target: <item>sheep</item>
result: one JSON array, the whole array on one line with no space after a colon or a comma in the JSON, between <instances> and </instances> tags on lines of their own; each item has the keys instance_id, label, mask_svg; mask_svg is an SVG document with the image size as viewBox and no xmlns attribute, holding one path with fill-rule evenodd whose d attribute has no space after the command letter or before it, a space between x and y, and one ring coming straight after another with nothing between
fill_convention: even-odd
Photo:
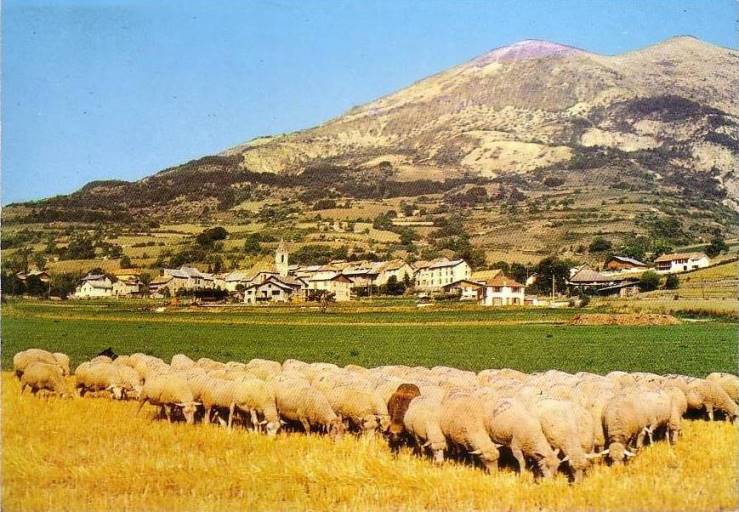
<instances>
[{"instance_id":1,"label":"sheep","mask_svg":"<svg viewBox=\"0 0 739 512\"><path fill-rule=\"evenodd\" d=\"M76 389L80 397L84 397L86 393L91 392L96 393L102 391L110 391L113 399L124 399L124 393L123 388L119 382L119 376L118 372L119 368L111 363L103 363L83 362L75 369Z\"/></svg>"},{"instance_id":2,"label":"sheep","mask_svg":"<svg viewBox=\"0 0 739 512\"><path fill-rule=\"evenodd\" d=\"M345 427L341 420L331 407L328 401L323 394L307 385L300 385L300 381L289 381L275 381L275 399L278 412L285 420L300 422L306 433L310 433L313 427L318 427L323 431L328 433L332 438L337 439L345 433Z\"/></svg>"},{"instance_id":3,"label":"sheep","mask_svg":"<svg viewBox=\"0 0 739 512\"><path fill-rule=\"evenodd\" d=\"M187 356L182 354L174 354L171 359L170 365L173 370L184 370L189 369L195 366L195 362Z\"/></svg>"},{"instance_id":4,"label":"sheep","mask_svg":"<svg viewBox=\"0 0 739 512\"><path fill-rule=\"evenodd\" d=\"M97 355L90 360L90 362L94 364L97 363L112 363L113 359L110 357L106 355Z\"/></svg>"},{"instance_id":5,"label":"sheep","mask_svg":"<svg viewBox=\"0 0 739 512\"><path fill-rule=\"evenodd\" d=\"M187 381L181 377L173 375L166 375L164 376L157 376L147 380L143 387L139 397L139 405L136 415L140 412L144 404L147 403L160 407L160 412L164 413L169 421L172 422L172 412L177 408L181 410L187 424L194 424L195 413L200 403L195 401Z\"/></svg>"},{"instance_id":6,"label":"sheep","mask_svg":"<svg viewBox=\"0 0 739 512\"><path fill-rule=\"evenodd\" d=\"M640 405L638 395L633 393L625 393L614 396L606 405L603 410L602 424L608 448L601 453L607 455L613 464L622 464L626 457L634 457L634 453L628 450L629 445L633 443L647 425L643 424L640 411Z\"/></svg>"},{"instance_id":7,"label":"sheep","mask_svg":"<svg viewBox=\"0 0 739 512\"><path fill-rule=\"evenodd\" d=\"M256 429L264 425L265 432L271 436L276 435L282 424L277 411L274 389L271 384L255 378L251 378L235 382L232 408L231 415L234 409L250 414L252 426ZM259 422L260 416L264 418Z\"/></svg>"},{"instance_id":8,"label":"sheep","mask_svg":"<svg viewBox=\"0 0 739 512\"><path fill-rule=\"evenodd\" d=\"M728 373L715 372L708 375L705 379L716 383L724 389L724 390L734 402L739 403L739 377L736 375Z\"/></svg>"},{"instance_id":9,"label":"sheep","mask_svg":"<svg viewBox=\"0 0 739 512\"><path fill-rule=\"evenodd\" d=\"M497 467L499 456L498 444L492 442L485 429L481 402L470 394L459 392L447 396L442 403L442 410L440 418L440 426L443 433L452 446L460 448L469 452L469 454L478 456L488 471L492 470Z\"/></svg>"},{"instance_id":10,"label":"sheep","mask_svg":"<svg viewBox=\"0 0 739 512\"><path fill-rule=\"evenodd\" d=\"M447 448L446 439L441 429L440 422L442 407L441 401L430 397L417 396L410 401L403 418L403 429L416 441L416 449L420 452L425 448L429 448L432 454L434 464L441 464L444 459L444 453Z\"/></svg>"},{"instance_id":11,"label":"sheep","mask_svg":"<svg viewBox=\"0 0 739 512\"><path fill-rule=\"evenodd\" d=\"M387 407L382 397L374 392L350 385L344 385L332 388L324 393L333 410L343 419L348 420L350 424L359 429L364 433L371 433L379 429L384 432L389 426L389 416Z\"/></svg>"},{"instance_id":12,"label":"sheep","mask_svg":"<svg viewBox=\"0 0 739 512\"><path fill-rule=\"evenodd\" d=\"M41 390L45 390L63 397L67 397L71 396L63 376L63 371L58 365L35 361L26 366L24 371L20 379L20 395L22 395L27 386L34 395Z\"/></svg>"},{"instance_id":13,"label":"sheep","mask_svg":"<svg viewBox=\"0 0 739 512\"><path fill-rule=\"evenodd\" d=\"M16 377L20 380L26 368L33 362L42 362L54 365L58 365L58 361L53 354L45 350L32 348L16 353L13 358L14 370Z\"/></svg>"},{"instance_id":14,"label":"sheep","mask_svg":"<svg viewBox=\"0 0 739 512\"><path fill-rule=\"evenodd\" d=\"M388 402L387 408L390 416L390 424L388 431L392 442L397 442L404 430L404 418L411 401L415 398L421 395L421 391L416 384L405 383L398 386Z\"/></svg>"},{"instance_id":15,"label":"sheep","mask_svg":"<svg viewBox=\"0 0 739 512\"><path fill-rule=\"evenodd\" d=\"M485 402L483 420L486 431L492 440L497 443L508 446L518 463L520 474L523 474L526 467L526 458L533 459L542 474L546 478L552 477L557 472L560 462L555 451L550 446L542 430L541 424L537 418L527 411L523 404L515 399L503 398Z\"/></svg>"},{"instance_id":16,"label":"sheep","mask_svg":"<svg viewBox=\"0 0 739 512\"><path fill-rule=\"evenodd\" d=\"M282 366L279 362L254 358L247 363L245 369L252 373L257 377L263 380L268 380L282 371Z\"/></svg>"},{"instance_id":17,"label":"sheep","mask_svg":"<svg viewBox=\"0 0 739 512\"><path fill-rule=\"evenodd\" d=\"M68 355L58 352L52 353L52 355L56 361L58 366L62 369L63 376L70 376L70 359Z\"/></svg>"},{"instance_id":18,"label":"sheep","mask_svg":"<svg viewBox=\"0 0 739 512\"><path fill-rule=\"evenodd\" d=\"M714 418L714 411L718 410L724 414L727 421L735 421L739 413L739 407L719 384L712 380L699 379L695 379L688 384L686 395L689 409L694 410L705 410L712 422Z\"/></svg>"},{"instance_id":19,"label":"sheep","mask_svg":"<svg viewBox=\"0 0 739 512\"><path fill-rule=\"evenodd\" d=\"M561 461L569 463L575 483L580 482L589 464L590 455L583 450L580 431L577 422L579 410L574 402L552 399L542 399L533 403L529 408L530 412L539 420L544 434L551 447L562 452L566 457ZM589 425L585 428L590 428L591 443L592 447L592 426ZM586 411L583 416L588 416Z\"/></svg>"},{"instance_id":20,"label":"sheep","mask_svg":"<svg viewBox=\"0 0 739 512\"><path fill-rule=\"evenodd\" d=\"M309 366L309 364L305 362L299 360L293 359L286 359L283 363L281 368L282 372L300 372Z\"/></svg>"}]
</instances>

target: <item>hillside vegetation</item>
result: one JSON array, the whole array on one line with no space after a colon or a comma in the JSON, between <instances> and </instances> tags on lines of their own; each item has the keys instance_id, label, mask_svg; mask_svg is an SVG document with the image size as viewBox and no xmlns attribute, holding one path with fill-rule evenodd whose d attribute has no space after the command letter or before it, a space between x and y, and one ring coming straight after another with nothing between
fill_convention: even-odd
<instances>
[{"instance_id":1,"label":"hillside vegetation","mask_svg":"<svg viewBox=\"0 0 739 512\"><path fill-rule=\"evenodd\" d=\"M544 41L526 41L495 50L350 111L315 128L273 137L262 137L226 151L167 169L137 182L114 180L92 182L73 194L4 208L3 222L11 231L3 237L3 249L33 245L42 254L52 241L60 247L71 230L106 227L125 237L144 236L169 245L160 224L236 225L254 233L265 228L301 243L315 241L356 246L359 251L402 251L397 238L403 229L382 227L383 234L360 227L338 233L321 229L320 222L338 220L379 228L383 216L398 213L442 227L452 217L458 216L471 244L487 253L491 262L505 255L524 261L536 261L551 253L592 260L588 247L595 237L604 237L616 246L642 236L651 241L650 251L708 241L717 232L732 238L739 228L736 199L739 189L734 163L739 151L736 130L739 114L733 95L739 85L739 53L684 36L624 55L604 56ZM418 251L443 251L432 228L407 227ZM145 248L130 256L153 264L160 250ZM45 236L11 238L25 228Z\"/></svg>"}]
</instances>

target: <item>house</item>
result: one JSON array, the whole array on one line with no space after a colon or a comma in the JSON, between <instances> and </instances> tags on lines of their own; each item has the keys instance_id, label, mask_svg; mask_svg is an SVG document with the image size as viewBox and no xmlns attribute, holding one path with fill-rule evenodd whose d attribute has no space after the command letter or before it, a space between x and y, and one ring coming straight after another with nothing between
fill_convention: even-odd
<instances>
[{"instance_id":1,"label":"house","mask_svg":"<svg viewBox=\"0 0 739 512\"><path fill-rule=\"evenodd\" d=\"M378 273L374 283L378 286L382 286L387 284L391 277L395 277L397 281L402 283L407 279L412 281L415 273L414 268L406 262L398 259L389 261L377 262L371 267Z\"/></svg>"},{"instance_id":2,"label":"house","mask_svg":"<svg viewBox=\"0 0 739 512\"><path fill-rule=\"evenodd\" d=\"M140 297L144 295L145 286L137 276L125 275L127 276L119 276L117 280L112 285L112 295L115 297Z\"/></svg>"},{"instance_id":3,"label":"house","mask_svg":"<svg viewBox=\"0 0 739 512\"><path fill-rule=\"evenodd\" d=\"M149 292L152 297L157 298L161 298L175 295L176 291L183 286L176 286L180 283L173 276L169 275L164 275L152 280L149 284Z\"/></svg>"},{"instance_id":4,"label":"house","mask_svg":"<svg viewBox=\"0 0 739 512\"><path fill-rule=\"evenodd\" d=\"M444 285L442 289L444 293L458 296L458 300L477 300L481 297L484 284L480 282L471 280L464 279L450 284Z\"/></svg>"},{"instance_id":5,"label":"house","mask_svg":"<svg viewBox=\"0 0 739 512\"><path fill-rule=\"evenodd\" d=\"M230 292L235 292L240 285L245 288L248 284L252 284L246 273L241 271L234 271L224 275L219 279L216 280L216 285Z\"/></svg>"},{"instance_id":6,"label":"house","mask_svg":"<svg viewBox=\"0 0 739 512\"><path fill-rule=\"evenodd\" d=\"M84 277L83 277L80 284L76 287L74 295L75 298L99 298L112 296L113 292L113 284L110 278L103 274L93 274L89 273Z\"/></svg>"},{"instance_id":7,"label":"house","mask_svg":"<svg viewBox=\"0 0 739 512\"><path fill-rule=\"evenodd\" d=\"M634 270L644 270L649 267L644 263L633 258L622 256L612 256L606 260L604 267L605 270L613 271Z\"/></svg>"},{"instance_id":8,"label":"house","mask_svg":"<svg viewBox=\"0 0 739 512\"><path fill-rule=\"evenodd\" d=\"M338 302L347 301L351 300L351 290L355 283L350 278L339 272L328 272L324 273L320 273L316 275L308 281L308 288L309 292L319 290L325 291L333 294L334 300Z\"/></svg>"},{"instance_id":9,"label":"house","mask_svg":"<svg viewBox=\"0 0 739 512\"><path fill-rule=\"evenodd\" d=\"M453 260L449 260L445 257L430 261L421 261L414 264L416 270L415 281L416 289L420 291L432 292L441 290L443 286L459 281L470 278L471 270L470 266L463 259Z\"/></svg>"},{"instance_id":10,"label":"house","mask_svg":"<svg viewBox=\"0 0 739 512\"><path fill-rule=\"evenodd\" d=\"M494 278L484 281L484 286L482 294L480 298L480 304L486 306L521 305L525 305L525 286L508 277L503 272L499 272Z\"/></svg>"},{"instance_id":11,"label":"house","mask_svg":"<svg viewBox=\"0 0 739 512\"><path fill-rule=\"evenodd\" d=\"M657 273L673 273L684 272L710 266L710 260L707 255L701 252L686 252L684 253L672 253L663 255L654 260Z\"/></svg>"},{"instance_id":12,"label":"house","mask_svg":"<svg viewBox=\"0 0 739 512\"><path fill-rule=\"evenodd\" d=\"M215 280L212 274L200 272L197 268L182 266L178 269L163 269L163 275L173 277L175 282L171 284L177 291L181 288L188 290L207 289L215 287Z\"/></svg>"},{"instance_id":13,"label":"house","mask_svg":"<svg viewBox=\"0 0 739 512\"><path fill-rule=\"evenodd\" d=\"M244 302L248 304L267 303L272 303L279 302L283 303L294 302L305 300L307 287L306 283L301 279L288 276L269 276L263 281L254 283L247 286L244 291Z\"/></svg>"}]
</instances>

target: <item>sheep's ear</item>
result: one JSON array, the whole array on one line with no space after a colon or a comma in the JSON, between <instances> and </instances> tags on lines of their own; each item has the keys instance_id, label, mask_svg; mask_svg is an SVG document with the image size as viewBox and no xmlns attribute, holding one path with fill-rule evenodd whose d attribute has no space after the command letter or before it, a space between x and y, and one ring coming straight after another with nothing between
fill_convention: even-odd
<instances>
[{"instance_id":1,"label":"sheep's ear","mask_svg":"<svg viewBox=\"0 0 739 512\"><path fill-rule=\"evenodd\" d=\"M286 425L287 423L287 422L281 419L280 420L280 424L282 425Z\"/></svg>"},{"instance_id":2,"label":"sheep's ear","mask_svg":"<svg viewBox=\"0 0 739 512\"><path fill-rule=\"evenodd\" d=\"M624 454L628 457L634 457L636 454L628 450L624 450Z\"/></svg>"},{"instance_id":3,"label":"sheep's ear","mask_svg":"<svg viewBox=\"0 0 739 512\"><path fill-rule=\"evenodd\" d=\"M505 445L493 442L494 446L497 448L503 447Z\"/></svg>"},{"instance_id":4,"label":"sheep's ear","mask_svg":"<svg viewBox=\"0 0 739 512\"><path fill-rule=\"evenodd\" d=\"M183 407L187 404L181 402L179 403L178 403L173 404L179 407Z\"/></svg>"},{"instance_id":5,"label":"sheep's ear","mask_svg":"<svg viewBox=\"0 0 739 512\"><path fill-rule=\"evenodd\" d=\"M259 425L265 425L269 422L266 420L262 420L264 421L259 422Z\"/></svg>"},{"instance_id":6,"label":"sheep's ear","mask_svg":"<svg viewBox=\"0 0 739 512\"><path fill-rule=\"evenodd\" d=\"M569 461L569 456L565 456L564 458L560 460L560 464L564 463L565 462Z\"/></svg>"},{"instance_id":7,"label":"sheep's ear","mask_svg":"<svg viewBox=\"0 0 739 512\"><path fill-rule=\"evenodd\" d=\"M560 452L560 450L561 449L558 448L554 449L554 452L555 456L559 456Z\"/></svg>"}]
</instances>

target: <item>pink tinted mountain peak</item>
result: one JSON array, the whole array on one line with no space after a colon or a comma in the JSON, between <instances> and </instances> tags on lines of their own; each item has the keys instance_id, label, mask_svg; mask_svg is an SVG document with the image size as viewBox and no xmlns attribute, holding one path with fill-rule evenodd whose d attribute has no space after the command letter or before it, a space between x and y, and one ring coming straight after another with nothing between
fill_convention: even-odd
<instances>
[{"instance_id":1,"label":"pink tinted mountain peak","mask_svg":"<svg viewBox=\"0 0 739 512\"><path fill-rule=\"evenodd\" d=\"M506 62L553 57L562 57L579 54L587 54L583 50L570 46L550 42L542 40L528 39L510 45L497 48L488 52L473 60L473 64L484 65L495 62Z\"/></svg>"}]
</instances>

